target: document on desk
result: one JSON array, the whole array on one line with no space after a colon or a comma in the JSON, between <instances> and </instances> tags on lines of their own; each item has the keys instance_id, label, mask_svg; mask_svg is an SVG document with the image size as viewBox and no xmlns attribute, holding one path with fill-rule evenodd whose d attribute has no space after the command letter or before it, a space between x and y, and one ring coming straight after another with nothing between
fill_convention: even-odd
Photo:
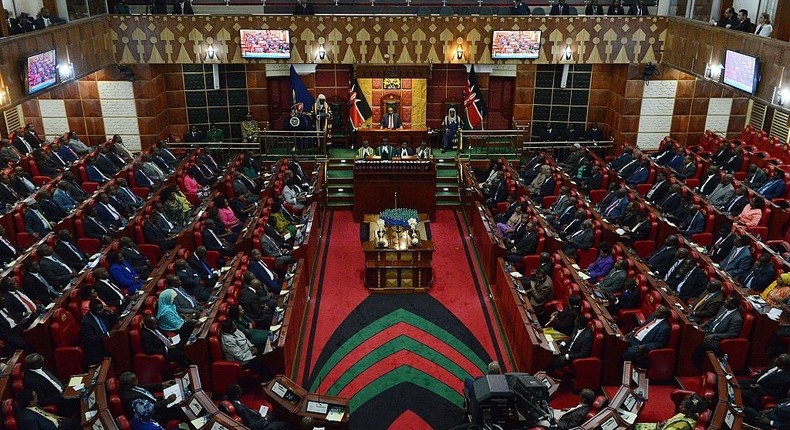
<instances>
[{"instance_id":1,"label":"document on desk","mask_svg":"<svg viewBox=\"0 0 790 430\"><path fill-rule=\"evenodd\" d=\"M585 273L579 270L578 275L583 281L590 279L590 276Z\"/></svg>"},{"instance_id":2,"label":"document on desk","mask_svg":"<svg viewBox=\"0 0 790 430\"><path fill-rule=\"evenodd\" d=\"M625 232L626 231L621 228L618 228L614 231L619 235L623 235Z\"/></svg>"},{"instance_id":3,"label":"document on desk","mask_svg":"<svg viewBox=\"0 0 790 430\"><path fill-rule=\"evenodd\" d=\"M773 320L779 320L782 314L782 309L780 308L771 308L771 310L766 314Z\"/></svg>"},{"instance_id":4,"label":"document on desk","mask_svg":"<svg viewBox=\"0 0 790 430\"><path fill-rule=\"evenodd\" d=\"M198 429L202 428L209 420L211 418L207 415L205 416L199 417L191 421L190 422L193 428Z\"/></svg>"},{"instance_id":5,"label":"document on desk","mask_svg":"<svg viewBox=\"0 0 790 430\"><path fill-rule=\"evenodd\" d=\"M343 418L345 414L345 408L341 407L332 407L328 412L326 416L326 421L336 422L340 422Z\"/></svg>"},{"instance_id":6,"label":"document on desk","mask_svg":"<svg viewBox=\"0 0 790 430\"><path fill-rule=\"evenodd\" d=\"M84 377L87 374L82 374L80 375L76 375L71 377L68 383L68 386L73 387L82 384Z\"/></svg>"},{"instance_id":7,"label":"document on desk","mask_svg":"<svg viewBox=\"0 0 790 430\"><path fill-rule=\"evenodd\" d=\"M172 395L175 395L175 400L166 405L168 408L178 404L183 400L183 392L178 384L174 384L163 389L163 397L166 399Z\"/></svg>"},{"instance_id":8,"label":"document on desk","mask_svg":"<svg viewBox=\"0 0 790 430\"><path fill-rule=\"evenodd\" d=\"M181 339L179 334L177 334L169 338L170 341L172 345L176 345L180 343Z\"/></svg>"},{"instance_id":9,"label":"document on desk","mask_svg":"<svg viewBox=\"0 0 790 430\"><path fill-rule=\"evenodd\" d=\"M621 409L618 409L617 411L621 418L630 425L633 425L637 417L637 414L632 412Z\"/></svg>"}]
</instances>

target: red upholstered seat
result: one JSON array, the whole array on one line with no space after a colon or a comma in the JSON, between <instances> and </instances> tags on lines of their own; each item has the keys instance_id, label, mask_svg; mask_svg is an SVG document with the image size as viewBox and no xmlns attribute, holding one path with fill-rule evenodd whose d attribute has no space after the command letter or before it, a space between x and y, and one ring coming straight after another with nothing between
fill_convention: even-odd
<instances>
[{"instance_id":1,"label":"red upholstered seat","mask_svg":"<svg viewBox=\"0 0 790 430\"><path fill-rule=\"evenodd\" d=\"M15 408L13 399L7 399L3 401L2 406L4 421L4 428L7 430L18 430L15 414Z\"/></svg>"},{"instance_id":2,"label":"red upholstered seat","mask_svg":"<svg viewBox=\"0 0 790 430\"><path fill-rule=\"evenodd\" d=\"M651 255L655 250L656 245L654 240L643 240L641 241L637 241L633 243L633 247L636 252L638 256L644 259Z\"/></svg>"},{"instance_id":3,"label":"red upholstered seat","mask_svg":"<svg viewBox=\"0 0 790 430\"><path fill-rule=\"evenodd\" d=\"M741 332L738 338L730 339L724 339L720 341L720 348L721 352L728 355L728 363L734 373L742 373L746 367L746 360L749 349L750 342L749 338L754 318L752 305L745 301L741 305L741 313L743 322Z\"/></svg>"},{"instance_id":4,"label":"red upholstered seat","mask_svg":"<svg viewBox=\"0 0 790 430\"><path fill-rule=\"evenodd\" d=\"M134 353L133 362L134 369L141 384L155 384L163 382L162 372L165 366L165 359L163 355L159 354L154 355L144 354L141 344L141 334L143 319L143 315L137 315L133 318L129 333L130 342Z\"/></svg>"},{"instance_id":5,"label":"red upholstered seat","mask_svg":"<svg viewBox=\"0 0 790 430\"><path fill-rule=\"evenodd\" d=\"M600 379L602 363L600 358L604 341L602 323L598 320L594 320L590 322L590 327L593 332L593 343L590 356L586 358L577 358L572 361L572 366L575 376L573 383L573 388L576 392L586 388L597 390L600 386Z\"/></svg>"},{"instance_id":6,"label":"red upholstered seat","mask_svg":"<svg viewBox=\"0 0 790 430\"><path fill-rule=\"evenodd\" d=\"M713 235L710 233L699 233L691 236L691 241L701 246L710 246L713 242Z\"/></svg>"},{"instance_id":7,"label":"red upholstered seat","mask_svg":"<svg viewBox=\"0 0 790 430\"><path fill-rule=\"evenodd\" d=\"M619 316L621 319L621 330L625 332L629 331L637 325L641 325L646 319L655 309L661 302L660 294L656 291L650 291L649 293L645 294L642 300L642 307L635 309L623 309L619 311Z\"/></svg>"},{"instance_id":8,"label":"red upholstered seat","mask_svg":"<svg viewBox=\"0 0 790 430\"><path fill-rule=\"evenodd\" d=\"M78 374L83 372L82 363L84 354L82 349L79 345L79 326L71 312L61 308L54 311L50 328L51 338L55 346L55 361L56 373L58 377L65 380L69 379L71 375Z\"/></svg>"},{"instance_id":9,"label":"red upholstered seat","mask_svg":"<svg viewBox=\"0 0 790 430\"><path fill-rule=\"evenodd\" d=\"M92 195L99 187L101 185L97 182L87 181L83 181L80 185L85 191L88 195Z\"/></svg>"},{"instance_id":10,"label":"red upholstered seat","mask_svg":"<svg viewBox=\"0 0 790 430\"><path fill-rule=\"evenodd\" d=\"M156 266L158 262L159 258L160 250L159 246L155 244L149 244L143 243L138 246L142 254L148 259L152 266Z\"/></svg>"},{"instance_id":11,"label":"red upholstered seat","mask_svg":"<svg viewBox=\"0 0 790 430\"><path fill-rule=\"evenodd\" d=\"M110 378L106 380L106 384L108 395L108 405L111 412L114 416L119 417L124 415L122 404L119 395L119 384L117 378Z\"/></svg>"},{"instance_id":12,"label":"red upholstered seat","mask_svg":"<svg viewBox=\"0 0 790 430\"><path fill-rule=\"evenodd\" d=\"M577 256L576 260L578 265L581 269L586 269L589 265L593 263L597 257L599 252L597 248L593 247L586 250L580 249L576 249Z\"/></svg>"},{"instance_id":13,"label":"red upholstered seat","mask_svg":"<svg viewBox=\"0 0 790 430\"><path fill-rule=\"evenodd\" d=\"M671 315L670 322L670 336L666 347L652 350L648 353L648 357L650 364L650 368L648 369L647 376L651 381L662 382L671 380L673 378L677 351L676 352L680 331L680 327L677 321L677 316L674 311L670 311Z\"/></svg>"},{"instance_id":14,"label":"red upholstered seat","mask_svg":"<svg viewBox=\"0 0 790 430\"><path fill-rule=\"evenodd\" d=\"M225 360L221 345L219 334L219 323L213 323L210 328L209 337L209 350L212 362L211 367L210 389L215 392L224 393L228 387L234 384L239 377L248 377L252 378L258 376L247 369L242 369L241 364L239 363Z\"/></svg>"},{"instance_id":15,"label":"red upholstered seat","mask_svg":"<svg viewBox=\"0 0 790 430\"><path fill-rule=\"evenodd\" d=\"M120 430L127 430L131 429L131 425L126 417L122 415L118 416L115 416L115 419Z\"/></svg>"},{"instance_id":16,"label":"red upholstered seat","mask_svg":"<svg viewBox=\"0 0 790 430\"><path fill-rule=\"evenodd\" d=\"M77 239L77 245L80 250L84 253L88 255L92 255L98 253L101 248L101 243L99 239L82 237L82 238ZM81 226L81 220L75 220L75 226L77 221L80 221Z\"/></svg>"}]
</instances>

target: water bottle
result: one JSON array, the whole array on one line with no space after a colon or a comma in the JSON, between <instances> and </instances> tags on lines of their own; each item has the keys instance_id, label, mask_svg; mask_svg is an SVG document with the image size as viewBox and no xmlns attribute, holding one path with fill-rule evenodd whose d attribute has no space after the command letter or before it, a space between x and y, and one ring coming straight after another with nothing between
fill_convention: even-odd
<instances>
[{"instance_id":1,"label":"water bottle","mask_svg":"<svg viewBox=\"0 0 790 430\"><path fill-rule=\"evenodd\" d=\"M724 355L721 360L721 364L725 371L728 365L728 354L724 354Z\"/></svg>"}]
</instances>

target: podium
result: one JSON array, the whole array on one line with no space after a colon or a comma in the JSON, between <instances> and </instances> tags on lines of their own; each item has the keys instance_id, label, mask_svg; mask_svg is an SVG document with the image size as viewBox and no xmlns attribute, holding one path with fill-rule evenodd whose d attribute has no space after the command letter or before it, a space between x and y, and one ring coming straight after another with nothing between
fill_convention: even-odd
<instances>
[{"instance_id":1,"label":"podium","mask_svg":"<svg viewBox=\"0 0 790 430\"><path fill-rule=\"evenodd\" d=\"M422 226L415 229L418 235L418 244L413 246L410 242L406 244L394 245L398 238L398 234L395 227L389 227L386 236L387 247L377 247L378 238L372 232L369 241L362 243L365 259L365 284L370 291L384 293L403 293L428 292L432 282L432 256L435 249L433 241L427 240L425 230ZM365 215L364 219L368 224L375 225L379 215ZM419 214L418 218L421 224L429 219L426 214Z\"/></svg>"},{"instance_id":2,"label":"podium","mask_svg":"<svg viewBox=\"0 0 790 430\"><path fill-rule=\"evenodd\" d=\"M354 221L360 223L366 214L376 214L385 209L393 207L397 192L397 206L412 208L421 213L426 213L431 220L435 220L436 210L436 166L434 160L402 159L404 160L356 160L354 164Z\"/></svg>"}]
</instances>

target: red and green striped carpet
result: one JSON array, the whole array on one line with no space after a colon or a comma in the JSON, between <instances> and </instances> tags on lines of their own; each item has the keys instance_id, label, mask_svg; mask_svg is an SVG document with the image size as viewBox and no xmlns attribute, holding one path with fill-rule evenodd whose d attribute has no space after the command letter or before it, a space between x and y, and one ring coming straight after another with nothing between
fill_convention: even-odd
<instances>
[{"instance_id":1,"label":"red and green striped carpet","mask_svg":"<svg viewBox=\"0 0 790 430\"><path fill-rule=\"evenodd\" d=\"M297 379L309 391L351 398L351 429L438 429L449 428L462 422L463 379L484 374L489 361L497 360L510 370L512 365L469 239L469 234L461 214L455 211L438 211L436 221L430 225L436 251L433 258L434 284L429 294L369 294L363 283L364 258L359 237L360 228L349 211L336 211L329 214L308 316Z\"/></svg>"}]
</instances>

